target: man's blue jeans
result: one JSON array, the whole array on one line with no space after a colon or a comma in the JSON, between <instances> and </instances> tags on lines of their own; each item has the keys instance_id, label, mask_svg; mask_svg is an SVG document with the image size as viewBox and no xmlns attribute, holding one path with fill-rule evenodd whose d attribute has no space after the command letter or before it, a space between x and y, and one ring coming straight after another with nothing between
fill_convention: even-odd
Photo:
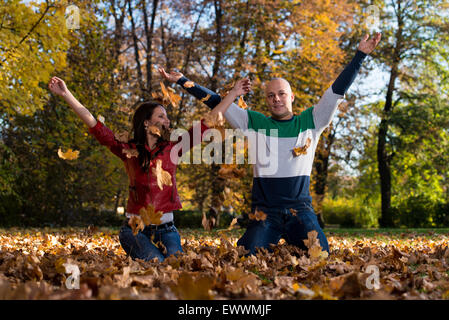
<instances>
[{"instance_id":1,"label":"man's blue jeans","mask_svg":"<svg viewBox=\"0 0 449 320\"><path fill-rule=\"evenodd\" d=\"M174 225L165 229L157 230L153 230L147 225L144 230L139 232L136 236L133 235L132 230L125 220L124 224L121 228L119 234L119 239L122 247L129 256L133 259L141 259L147 261L157 257L161 263L167 256L176 255L183 252L181 244L179 232ZM162 252L162 250L156 246L159 241L165 246L167 252ZM151 240L153 236L153 242Z\"/></svg>"},{"instance_id":2,"label":"man's blue jeans","mask_svg":"<svg viewBox=\"0 0 449 320\"><path fill-rule=\"evenodd\" d=\"M320 226L316 215L310 203L305 202L300 205L293 208L297 211L296 216L290 212L290 209L277 208L270 208L258 207L257 209L262 211L267 214L266 220L262 221L251 220L244 235L238 240L237 245L243 246L250 251L249 254L255 254L257 248L265 248L270 250L270 244L277 244L281 238L284 238L288 244L294 245L304 250L308 250L303 241L307 239L307 233L313 230L317 231L321 247L329 253L329 246L326 238Z\"/></svg>"}]
</instances>

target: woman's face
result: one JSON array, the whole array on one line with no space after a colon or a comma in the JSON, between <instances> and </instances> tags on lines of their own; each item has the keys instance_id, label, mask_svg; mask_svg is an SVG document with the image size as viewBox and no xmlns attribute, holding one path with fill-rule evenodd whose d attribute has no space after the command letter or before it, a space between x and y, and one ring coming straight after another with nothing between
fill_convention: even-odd
<instances>
[{"instance_id":1,"label":"woman's face","mask_svg":"<svg viewBox=\"0 0 449 320\"><path fill-rule=\"evenodd\" d=\"M159 125L165 128L165 129L169 129L170 125L170 121L167 116L166 109L161 106L159 106L155 108L151 118L150 121L150 125Z\"/></svg>"}]
</instances>

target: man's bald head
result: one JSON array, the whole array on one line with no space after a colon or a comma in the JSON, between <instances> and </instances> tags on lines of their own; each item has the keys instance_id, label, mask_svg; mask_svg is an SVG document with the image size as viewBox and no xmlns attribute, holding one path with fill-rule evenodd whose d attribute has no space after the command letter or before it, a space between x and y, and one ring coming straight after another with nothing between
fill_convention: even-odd
<instances>
[{"instance_id":1,"label":"man's bald head","mask_svg":"<svg viewBox=\"0 0 449 320\"><path fill-rule=\"evenodd\" d=\"M272 78L267 84L265 88L265 93L268 107L274 119L282 120L286 120L291 118L292 114L292 103L294 100L294 96L290 85L288 81L282 78Z\"/></svg>"}]
</instances>

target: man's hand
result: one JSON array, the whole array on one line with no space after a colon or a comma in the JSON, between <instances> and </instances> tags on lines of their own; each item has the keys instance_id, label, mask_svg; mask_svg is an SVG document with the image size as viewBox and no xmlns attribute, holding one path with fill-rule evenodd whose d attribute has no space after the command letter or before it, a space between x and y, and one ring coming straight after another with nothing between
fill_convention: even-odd
<instances>
[{"instance_id":1,"label":"man's hand","mask_svg":"<svg viewBox=\"0 0 449 320\"><path fill-rule=\"evenodd\" d=\"M365 36L358 46L358 50L359 50L365 53L365 54L369 54L373 51L380 41L381 37L381 33L376 33L376 35L371 39L369 39L369 34L365 35Z\"/></svg>"},{"instance_id":2,"label":"man's hand","mask_svg":"<svg viewBox=\"0 0 449 320\"><path fill-rule=\"evenodd\" d=\"M176 83L183 75L183 74L179 72L173 71L168 74L166 72L163 67L159 67L158 70L161 76L167 80L171 82Z\"/></svg>"},{"instance_id":3,"label":"man's hand","mask_svg":"<svg viewBox=\"0 0 449 320\"><path fill-rule=\"evenodd\" d=\"M65 82L61 79L57 77L52 77L49 83L49 88L52 93L61 96L66 96L69 92L69 91L66 86Z\"/></svg>"},{"instance_id":4,"label":"man's hand","mask_svg":"<svg viewBox=\"0 0 449 320\"><path fill-rule=\"evenodd\" d=\"M235 86L234 87L231 91L235 96L238 96L243 95L247 93L251 90L251 82L249 78L245 78L236 82Z\"/></svg>"}]
</instances>

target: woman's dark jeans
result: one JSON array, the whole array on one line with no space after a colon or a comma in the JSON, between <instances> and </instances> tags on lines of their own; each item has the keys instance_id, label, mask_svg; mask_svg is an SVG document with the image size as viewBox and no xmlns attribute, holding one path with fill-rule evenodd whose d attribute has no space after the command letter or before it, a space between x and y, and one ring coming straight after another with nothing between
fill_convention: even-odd
<instances>
[{"instance_id":1,"label":"woman's dark jeans","mask_svg":"<svg viewBox=\"0 0 449 320\"><path fill-rule=\"evenodd\" d=\"M136 236L133 235L132 230L128 224L128 220L127 219L119 231L119 239L122 247L129 256L133 259L141 259L147 261L157 257L161 263L167 256L176 255L183 252L181 245L180 236L178 231L174 225L158 230L156 230L150 226L146 226L144 230L139 232ZM157 245L160 241L167 250L162 250Z\"/></svg>"},{"instance_id":2,"label":"woman's dark jeans","mask_svg":"<svg viewBox=\"0 0 449 320\"><path fill-rule=\"evenodd\" d=\"M293 208L296 212L296 216L291 213L289 209L282 209L258 207L257 209L262 211L267 214L266 220L262 221L251 220L244 235L238 240L237 245L243 246L250 251L249 254L255 254L257 248L265 248L270 250L270 244L277 244L281 238L284 238L288 244L294 245L304 250L307 250L303 240L308 238L307 233L313 230L317 231L321 247L329 253L329 246L326 238L320 226L316 215L310 203L306 202Z\"/></svg>"}]
</instances>

